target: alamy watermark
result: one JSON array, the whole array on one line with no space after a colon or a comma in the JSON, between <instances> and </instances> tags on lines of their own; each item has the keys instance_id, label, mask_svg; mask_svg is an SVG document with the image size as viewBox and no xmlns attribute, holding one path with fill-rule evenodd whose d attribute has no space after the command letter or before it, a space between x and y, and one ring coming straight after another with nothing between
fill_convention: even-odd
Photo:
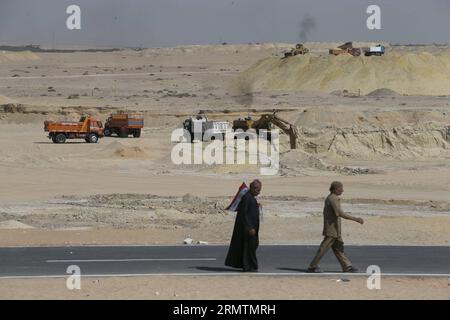
<instances>
[{"instance_id":1,"label":"alamy watermark","mask_svg":"<svg viewBox=\"0 0 450 320\"><path fill-rule=\"evenodd\" d=\"M381 268L377 265L370 265L369 267L368 265L366 272L369 276L367 280L367 288L370 290L380 290L381 288Z\"/></svg>"},{"instance_id":2,"label":"alamy watermark","mask_svg":"<svg viewBox=\"0 0 450 320\"><path fill-rule=\"evenodd\" d=\"M81 290L81 270L79 266L77 265L71 265L67 268L66 273L71 275L66 279L66 286L68 290Z\"/></svg>"},{"instance_id":3,"label":"alamy watermark","mask_svg":"<svg viewBox=\"0 0 450 320\"><path fill-rule=\"evenodd\" d=\"M81 30L81 10L80 6L76 5L71 5L67 7L66 12L69 16L66 21L66 25L67 29L72 30Z\"/></svg>"},{"instance_id":4,"label":"alamy watermark","mask_svg":"<svg viewBox=\"0 0 450 320\"><path fill-rule=\"evenodd\" d=\"M195 165L199 164L214 165L241 165L245 164L254 165L260 165L260 175L276 175L279 171L279 129L268 131L259 129L258 133L254 130L249 130L245 131L241 130L227 130L224 132L218 132L213 129L202 131L202 129L195 126L193 133L183 128L175 129L171 135L171 142L177 142L171 152L171 161L176 165Z\"/></svg>"},{"instance_id":5,"label":"alamy watermark","mask_svg":"<svg viewBox=\"0 0 450 320\"><path fill-rule=\"evenodd\" d=\"M371 30L380 30L382 29L381 24L381 10L380 6L376 5L371 5L366 9L367 14L371 14L370 15L367 19L366 24L368 29Z\"/></svg>"}]
</instances>

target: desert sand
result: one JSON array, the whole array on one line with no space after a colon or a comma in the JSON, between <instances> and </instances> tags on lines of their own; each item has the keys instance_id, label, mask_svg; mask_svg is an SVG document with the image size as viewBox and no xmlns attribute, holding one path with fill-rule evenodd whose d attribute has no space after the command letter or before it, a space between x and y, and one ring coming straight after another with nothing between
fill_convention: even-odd
<instances>
[{"instance_id":1,"label":"desert sand","mask_svg":"<svg viewBox=\"0 0 450 320\"><path fill-rule=\"evenodd\" d=\"M223 210L242 182L258 178L263 182L261 201L265 209L260 243L318 244L321 239L321 216L323 201L332 180L344 181L343 209L366 220L363 226L344 222L346 244L450 245L450 165L449 88L450 48L441 46L388 46L388 54L382 57L329 57L326 50L336 45L329 43L308 43L312 54L280 59L291 44L195 46L110 52L38 53L0 53L0 245L143 244L180 244L186 236L211 243L227 244L231 236L234 214ZM201 111L213 119L232 120L242 116L270 113L274 111L297 127L300 134L297 150L290 150L287 135L280 138L280 170L276 176L260 176L258 165L174 165L169 155L174 145L170 140L171 131L181 127L184 119ZM87 144L81 139L60 145L51 143L43 129L43 120L76 120L85 112L105 121L110 113L118 110L141 112L145 119L145 129L140 139L103 138L96 144ZM409 295L395 290L383 297L404 297ZM409 296L415 298L426 296L425 291ZM399 280L416 285L418 280ZM28 297L15 292L10 297ZM201 293L185 297L203 297ZM280 293L280 298L290 298Z\"/></svg>"},{"instance_id":2,"label":"desert sand","mask_svg":"<svg viewBox=\"0 0 450 320\"><path fill-rule=\"evenodd\" d=\"M340 300L344 299L359 300L397 299L422 299L449 300L449 288L448 279L442 278L396 278L386 277L381 279L381 290L367 290L366 277L267 277L263 276L253 277L244 276L234 277L183 277L175 276L171 277L94 278L82 278L81 290L66 290L66 279L62 278L50 279L0 279L0 299L103 299L186 300L196 299L245 300L259 299L266 300L333 299ZM38 297L34 292L40 292ZM45 286L46 290L41 290Z\"/></svg>"}]
</instances>

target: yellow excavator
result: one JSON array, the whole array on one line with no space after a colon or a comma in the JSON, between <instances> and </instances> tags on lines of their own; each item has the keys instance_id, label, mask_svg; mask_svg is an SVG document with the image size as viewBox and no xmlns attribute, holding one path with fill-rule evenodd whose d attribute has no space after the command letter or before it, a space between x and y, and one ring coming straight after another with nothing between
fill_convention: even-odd
<instances>
[{"instance_id":1,"label":"yellow excavator","mask_svg":"<svg viewBox=\"0 0 450 320\"><path fill-rule=\"evenodd\" d=\"M262 114L258 120L254 120L249 116L245 118L241 118L233 121L233 131L239 130L246 131L250 129L255 129L257 134L259 133L259 130L267 130L269 133L272 128L272 124L273 125L281 129L284 133L288 135L290 139L290 148L295 150L297 146L297 142L299 135L298 130L296 126L281 118L275 112L271 114Z\"/></svg>"},{"instance_id":2,"label":"yellow excavator","mask_svg":"<svg viewBox=\"0 0 450 320\"><path fill-rule=\"evenodd\" d=\"M329 53L330 55L334 55L336 56L345 54L354 56L356 57L361 55L361 50L362 49L353 47L353 43L352 42L348 42L336 48L330 49L329 48Z\"/></svg>"},{"instance_id":3,"label":"yellow excavator","mask_svg":"<svg viewBox=\"0 0 450 320\"><path fill-rule=\"evenodd\" d=\"M299 43L300 44L296 44L296 47L284 53L284 58L285 58L298 55L303 55L309 53L309 49L304 46L303 44Z\"/></svg>"}]
</instances>

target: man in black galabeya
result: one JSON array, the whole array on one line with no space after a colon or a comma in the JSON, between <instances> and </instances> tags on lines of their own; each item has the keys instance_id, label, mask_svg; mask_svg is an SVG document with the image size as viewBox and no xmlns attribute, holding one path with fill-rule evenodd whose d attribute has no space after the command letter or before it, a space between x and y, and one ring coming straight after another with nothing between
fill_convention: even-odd
<instances>
[{"instance_id":1,"label":"man in black galabeya","mask_svg":"<svg viewBox=\"0 0 450 320\"><path fill-rule=\"evenodd\" d=\"M258 269L258 263L256 255L256 251L259 245L259 205L255 197L260 193L262 186L261 182L258 180L254 180L250 185L250 189L242 198L239 204L232 237L228 253L226 258L225 265L236 268L242 268L244 272L256 272Z\"/></svg>"}]
</instances>

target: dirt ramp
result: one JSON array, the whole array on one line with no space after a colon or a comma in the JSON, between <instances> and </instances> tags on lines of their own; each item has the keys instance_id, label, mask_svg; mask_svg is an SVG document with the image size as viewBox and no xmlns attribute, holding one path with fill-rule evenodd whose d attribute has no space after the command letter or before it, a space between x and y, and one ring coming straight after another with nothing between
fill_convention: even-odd
<instances>
[{"instance_id":1,"label":"dirt ramp","mask_svg":"<svg viewBox=\"0 0 450 320\"><path fill-rule=\"evenodd\" d=\"M266 58L259 61L240 75L238 81L244 81L251 84L253 90L281 90L304 91L318 91L330 93L340 90L347 90L351 92L359 92L362 96L371 93L375 95L388 93L392 94L391 90L399 94L414 95L450 95L450 55L435 55L428 53L409 53L405 54L391 53L381 57L356 57L344 55L338 56L310 54L296 56L288 59L272 58ZM385 89L380 92L372 92L378 89Z\"/></svg>"}]
</instances>

